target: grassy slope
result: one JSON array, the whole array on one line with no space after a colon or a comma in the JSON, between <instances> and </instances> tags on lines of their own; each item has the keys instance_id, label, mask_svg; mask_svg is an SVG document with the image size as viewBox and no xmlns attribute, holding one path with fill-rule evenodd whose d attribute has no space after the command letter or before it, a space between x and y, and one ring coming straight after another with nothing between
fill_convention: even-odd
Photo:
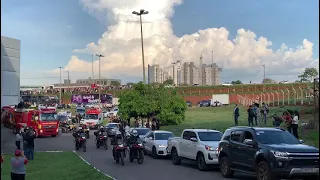
<instances>
[{"instance_id":1,"label":"grassy slope","mask_svg":"<svg viewBox=\"0 0 320 180\"><path fill-rule=\"evenodd\" d=\"M27 166L27 174L26 179L33 180L86 180L90 179L103 180L111 180L88 165L83 161L75 154L73 152L53 153L43 153L37 152L39 153L35 153L35 160L29 162ZM5 155L5 163L4 161L1 177L2 180L10 180L10 174L11 168L9 163L11 156L9 155Z\"/></svg>"},{"instance_id":2,"label":"grassy slope","mask_svg":"<svg viewBox=\"0 0 320 180\"><path fill-rule=\"evenodd\" d=\"M188 109L186 113L186 121L179 125L164 126L160 129L172 131L175 135L180 136L181 132L185 129L190 128L202 128L215 129L223 132L229 127L234 126L233 113L233 106L224 106L226 107L208 108L197 108L193 107ZM299 139L304 139L306 143L314 146L319 147L319 132L315 130L312 130L307 133L303 132L300 128L300 132L301 138ZM246 126L248 125L246 107L241 106L240 109L239 125ZM282 107L278 108L270 108L270 112L269 112L268 116L272 116L274 113L281 114L286 109L295 109L299 110L299 107ZM271 117L268 118L267 126L272 126L272 121ZM303 118L301 121L303 122Z\"/></svg>"}]
</instances>

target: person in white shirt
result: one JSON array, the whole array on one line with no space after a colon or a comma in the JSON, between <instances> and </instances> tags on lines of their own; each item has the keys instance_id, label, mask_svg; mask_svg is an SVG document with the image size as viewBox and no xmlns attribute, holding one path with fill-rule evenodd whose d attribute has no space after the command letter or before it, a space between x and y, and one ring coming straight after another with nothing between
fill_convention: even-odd
<instances>
[{"instance_id":1,"label":"person in white shirt","mask_svg":"<svg viewBox=\"0 0 320 180\"><path fill-rule=\"evenodd\" d=\"M20 151L21 145L21 141L23 137L22 138L22 134L20 130L16 135L16 142L15 142L17 149L19 149Z\"/></svg>"},{"instance_id":2,"label":"person in white shirt","mask_svg":"<svg viewBox=\"0 0 320 180\"><path fill-rule=\"evenodd\" d=\"M299 138L298 133L299 116L299 114L296 110L293 114L292 125L292 132L294 136L298 139Z\"/></svg>"}]
</instances>

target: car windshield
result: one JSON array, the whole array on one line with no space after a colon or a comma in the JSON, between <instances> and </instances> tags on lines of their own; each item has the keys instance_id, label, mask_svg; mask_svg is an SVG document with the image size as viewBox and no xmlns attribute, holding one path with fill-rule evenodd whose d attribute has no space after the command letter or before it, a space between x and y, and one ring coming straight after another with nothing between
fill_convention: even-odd
<instances>
[{"instance_id":1,"label":"car windshield","mask_svg":"<svg viewBox=\"0 0 320 180\"><path fill-rule=\"evenodd\" d=\"M98 114L86 114L86 119L98 119Z\"/></svg>"},{"instance_id":2,"label":"car windshield","mask_svg":"<svg viewBox=\"0 0 320 180\"><path fill-rule=\"evenodd\" d=\"M143 135L147 134L150 130L149 128L142 128L144 129L140 128L142 129L134 129L137 130L138 134L139 135Z\"/></svg>"},{"instance_id":3,"label":"car windshield","mask_svg":"<svg viewBox=\"0 0 320 180\"><path fill-rule=\"evenodd\" d=\"M58 118L58 117L57 113L44 113L40 114L40 121L46 121L57 120Z\"/></svg>"},{"instance_id":4,"label":"car windshield","mask_svg":"<svg viewBox=\"0 0 320 180\"><path fill-rule=\"evenodd\" d=\"M220 141L222 136L222 133L218 132L198 132L199 139L202 141Z\"/></svg>"},{"instance_id":5,"label":"car windshield","mask_svg":"<svg viewBox=\"0 0 320 180\"><path fill-rule=\"evenodd\" d=\"M256 132L257 138L258 141L263 144L300 144L300 142L290 133L286 131L274 130L264 130L262 131L258 131Z\"/></svg>"},{"instance_id":6,"label":"car windshield","mask_svg":"<svg viewBox=\"0 0 320 180\"><path fill-rule=\"evenodd\" d=\"M105 127L110 128L116 128L117 126L117 124L109 124Z\"/></svg>"},{"instance_id":7,"label":"car windshield","mask_svg":"<svg viewBox=\"0 0 320 180\"><path fill-rule=\"evenodd\" d=\"M58 120L60 121L64 121L68 120L68 117L66 116L58 116Z\"/></svg>"},{"instance_id":8,"label":"car windshield","mask_svg":"<svg viewBox=\"0 0 320 180\"><path fill-rule=\"evenodd\" d=\"M155 133L155 140L167 140L171 137L174 137L173 133Z\"/></svg>"},{"instance_id":9,"label":"car windshield","mask_svg":"<svg viewBox=\"0 0 320 180\"><path fill-rule=\"evenodd\" d=\"M84 113L85 111L85 109L77 109L77 113Z\"/></svg>"}]
</instances>

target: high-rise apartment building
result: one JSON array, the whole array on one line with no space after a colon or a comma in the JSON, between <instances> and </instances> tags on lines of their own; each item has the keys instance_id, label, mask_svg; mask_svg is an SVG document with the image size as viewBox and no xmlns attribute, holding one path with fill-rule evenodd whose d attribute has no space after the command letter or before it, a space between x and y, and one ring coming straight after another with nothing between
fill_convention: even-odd
<instances>
[{"instance_id":1,"label":"high-rise apartment building","mask_svg":"<svg viewBox=\"0 0 320 180\"><path fill-rule=\"evenodd\" d=\"M148 65L148 81L149 85L151 83L163 83L164 81L164 75L165 75L162 68L157 64L155 65Z\"/></svg>"}]
</instances>

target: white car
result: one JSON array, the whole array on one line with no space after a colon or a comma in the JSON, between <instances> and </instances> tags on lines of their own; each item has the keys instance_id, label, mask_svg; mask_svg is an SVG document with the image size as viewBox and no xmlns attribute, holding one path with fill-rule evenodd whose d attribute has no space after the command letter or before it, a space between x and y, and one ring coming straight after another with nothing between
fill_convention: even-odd
<instances>
[{"instance_id":1,"label":"white car","mask_svg":"<svg viewBox=\"0 0 320 180\"><path fill-rule=\"evenodd\" d=\"M107 111L102 111L103 117L106 118L108 117L109 112Z\"/></svg>"},{"instance_id":2,"label":"white car","mask_svg":"<svg viewBox=\"0 0 320 180\"><path fill-rule=\"evenodd\" d=\"M166 131L150 131L150 132L146 134L143 140L143 144L145 149L145 153L148 154L150 153L154 159L157 159L159 155L160 156L165 156L169 155L167 152L166 148L167 148L168 139L174 137L174 135L172 132Z\"/></svg>"},{"instance_id":3,"label":"white car","mask_svg":"<svg viewBox=\"0 0 320 180\"><path fill-rule=\"evenodd\" d=\"M220 141L223 134L220 131L204 129L186 129L182 132L181 137L169 138L168 143L167 152L171 154L173 164L177 165L181 164L181 160L186 159L196 161L199 170L206 170L209 165L219 165L218 158L218 146Z\"/></svg>"}]
</instances>

